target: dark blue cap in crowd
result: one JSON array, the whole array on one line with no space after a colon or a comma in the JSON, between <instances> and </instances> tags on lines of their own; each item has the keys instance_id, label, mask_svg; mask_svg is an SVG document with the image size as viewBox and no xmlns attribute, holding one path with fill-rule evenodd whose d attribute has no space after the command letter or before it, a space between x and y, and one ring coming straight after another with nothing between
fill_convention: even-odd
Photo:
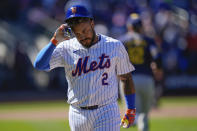
<instances>
[{"instance_id":1,"label":"dark blue cap in crowd","mask_svg":"<svg viewBox=\"0 0 197 131\"><path fill-rule=\"evenodd\" d=\"M72 6L68 9L66 13L65 22L69 19L76 17L82 17L93 18L89 11L88 12L87 8L81 5L74 5Z\"/></svg>"},{"instance_id":2,"label":"dark blue cap in crowd","mask_svg":"<svg viewBox=\"0 0 197 131\"><path fill-rule=\"evenodd\" d=\"M127 26L134 26L142 24L141 23L140 15L136 13L131 13L128 18L127 21Z\"/></svg>"}]
</instances>

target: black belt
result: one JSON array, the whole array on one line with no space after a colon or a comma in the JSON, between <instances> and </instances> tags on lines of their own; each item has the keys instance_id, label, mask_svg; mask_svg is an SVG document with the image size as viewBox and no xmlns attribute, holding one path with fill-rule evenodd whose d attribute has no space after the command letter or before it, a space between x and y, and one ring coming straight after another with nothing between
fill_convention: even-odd
<instances>
[{"instance_id":1,"label":"black belt","mask_svg":"<svg viewBox=\"0 0 197 131\"><path fill-rule=\"evenodd\" d=\"M98 108L98 105L94 105L94 106L80 107L82 109L89 110L93 110Z\"/></svg>"}]
</instances>

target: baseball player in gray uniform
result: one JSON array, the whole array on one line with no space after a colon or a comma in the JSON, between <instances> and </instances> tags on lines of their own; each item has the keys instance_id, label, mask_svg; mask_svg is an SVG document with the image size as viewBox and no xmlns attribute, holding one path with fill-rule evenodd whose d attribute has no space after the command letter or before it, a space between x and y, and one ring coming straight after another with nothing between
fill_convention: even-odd
<instances>
[{"instance_id":1,"label":"baseball player in gray uniform","mask_svg":"<svg viewBox=\"0 0 197 131\"><path fill-rule=\"evenodd\" d=\"M136 91L136 107L137 119L138 131L149 131L149 117L148 117L152 104L154 93L154 88L155 90L154 83L153 74L158 74L157 72L162 70L161 67L161 55L153 39L150 38L145 35L144 36L142 21L139 14L135 13L132 13L128 18L127 22L127 26L128 32L119 39L119 40L123 42L129 55L129 57L136 69L134 72L132 72L134 82Z\"/></svg>"},{"instance_id":2,"label":"baseball player in gray uniform","mask_svg":"<svg viewBox=\"0 0 197 131\"><path fill-rule=\"evenodd\" d=\"M57 30L48 45L45 46L38 54L34 63L34 67L39 70L44 70L49 71L58 67L64 67L67 81L68 81L68 103L70 104L69 113L69 124L72 131L119 131L121 125L125 128L127 128L133 124L135 117L135 91L131 73L134 69L134 67L130 62L126 49L120 41L94 32L94 23L93 18L86 8L80 5L72 5L67 11L65 20L66 24L61 25ZM120 120L120 114L117 102L118 94L118 84L119 80L122 81L124 90L126 103L128 108L122 120ZM71 38L64 35L70 27L75 37Z\"/></svg>"}]
</instances>

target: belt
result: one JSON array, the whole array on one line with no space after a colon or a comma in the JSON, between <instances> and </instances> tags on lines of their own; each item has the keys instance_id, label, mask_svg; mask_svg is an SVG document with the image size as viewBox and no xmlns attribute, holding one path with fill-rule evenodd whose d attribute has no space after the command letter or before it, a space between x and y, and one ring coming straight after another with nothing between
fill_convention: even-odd
<instances>
[{"instance_id":1,"label":"belt","mask_svg":"<svg viewBox=\"0 0 197 131\"><path fill-rule=\"evenodd\" d=\"M94 105L94 106L81 107L79 108L86 110L93 110L98 108L98 105Z\"/></svg>"}]
</instances>

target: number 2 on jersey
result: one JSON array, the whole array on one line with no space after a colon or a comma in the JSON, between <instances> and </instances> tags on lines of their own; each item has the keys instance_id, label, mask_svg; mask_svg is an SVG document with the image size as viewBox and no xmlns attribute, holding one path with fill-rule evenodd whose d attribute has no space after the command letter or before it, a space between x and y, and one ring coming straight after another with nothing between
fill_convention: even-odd
<instances>
[{"instance_id":1,"label":"number 2 on jersey","mask_svg":"<svg viewBox=\"0 0 197 131\"><path fill-rule=\"evenodd\" d=\"M106 82L108 78L108 74L106 73L105 73L101 76L103 77L102 80L102 85L108 85L108 83Z\"/></svg>"}]
</instances>

